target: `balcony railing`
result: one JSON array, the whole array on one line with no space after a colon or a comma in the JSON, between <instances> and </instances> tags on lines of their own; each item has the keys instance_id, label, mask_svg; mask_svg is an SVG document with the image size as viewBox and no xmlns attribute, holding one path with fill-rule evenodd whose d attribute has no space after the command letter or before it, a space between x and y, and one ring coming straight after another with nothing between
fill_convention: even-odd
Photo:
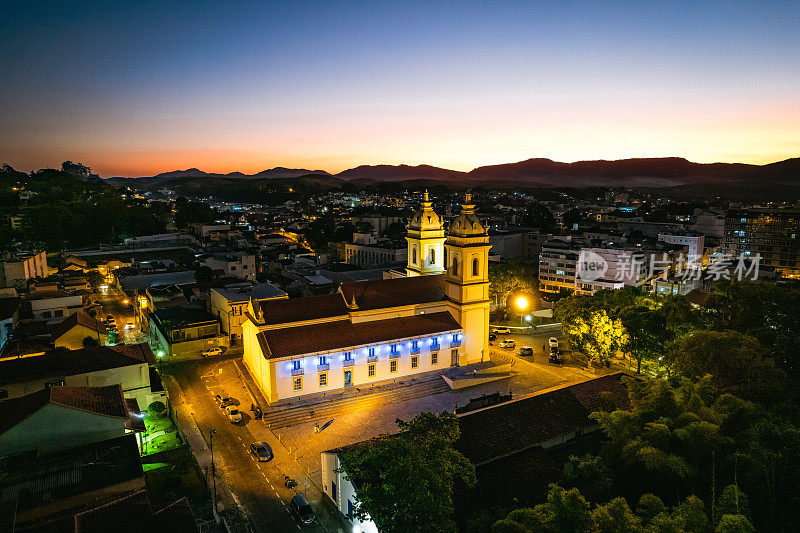
<instances>
[{"instance_id":1,"label":"balcony railing","mask_svg":"<svg viewBox=\"0 0 800 533\"><path fill-rule=\"evenodd\" d=\"M450 343L450 347L452 348L456 348L460 347L462 343L460 340L455 340L457 341L451 341Z\"/></svg>"},{"instance_id":2,"label":"balcony railing","mask_svg":"<svg viewBox=\"0 0 800 533\"><path fill-rule=\"evenodd\" d=\"M376 355L370 355L369 357L368 355L367 361L370 363L374 363L378 361L378 356Z\"/></svg>"},{"instance_id":3,"label":"balcony railing","mask_svg":"<svg viewBox=\"0 0 800 533\"><path fill-rule=\"evenodd\" d=\"M302 368L300 369L294 369L291 371L291 375L294 377L295 376L300 376L304 373Z\"/></svg>"},{"instance_id":4,"label":"balcony railing","mask_svg":"<svg viewBox=\"0 0 800 533\"><path fill-rule=\"evenodd\" d=\"M420 354L421 351L419 347L415 348L411 347L410 352L412 355L416 355Z\"/></svg>"},{"instance_id":5,"label":"balcony railing","mask_svg":"<svg viewBox=\"0 0 800 533\"><path fill-rule=\"evenodd\" d=\"M400 353L398 352L390 353L389 357L391 361L393 359L397 359L400 357Z\"/></svg>"},{"instance_id":6,"label":"balcony railing","mask_svg":"<svg viewBox=\"0 0 800 533\"><path fill-rule=\"evenodd\" d=\"M317 372L319 372L328 371L330 367L330 365L331 364L327 363L322 365L317 365Z\"/></svg>"},{"instance_id":7,"label":"balcony railing","mask_svg":"<svg viewBox=\"0 0 800 533\"><path fill-rule=\"evenodd\" d=\"M349 360L344 360L342 364L343 367L349 367L354 366L355 361L353 360L355 359L351 359Z\"/></svg>"}]
</instances>

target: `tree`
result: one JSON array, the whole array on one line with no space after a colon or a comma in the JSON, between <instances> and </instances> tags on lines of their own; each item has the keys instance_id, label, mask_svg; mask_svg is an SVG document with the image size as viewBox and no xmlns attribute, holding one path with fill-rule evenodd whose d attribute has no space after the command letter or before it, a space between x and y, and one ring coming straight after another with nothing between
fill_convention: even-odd
<instances>
[{"instance_id":1,"label":"tree","mask_svg":"<svg viewBox=\"0 0 800 533\"><path fill-rule=\"evenodd\" d=\"M605 505L598 505L592 512L592 516L596 525L596 531L599 533L625 533L639 531L641 527L641 519L632 512L626 500L622 497L618 497L613 499Z\"/></svg>"},{"instance_id":2,"label":"tree","mask_svg":"<svg viewBox=\"0 0 800 533\"><path fill-rule=\"evenodd\" d=\"M82 340L82 344L83 348L88 348L95 347L99 346L99 341L95 338L91 336L87 336Z\"/></svg>"},{"instance_id":3,"label":"tree","mask_svg":"<svg viewBox=\"0 0 800 533\"><path fill-rule=\"evenodd\" d=\"M531 270L525 265L519 262L513 261L509 262L497 263L489 262L489 278L490 286L489 290L490 298L496 299L499 306L505 307L508 298L511 293L515 291L524 291L533 295L537 289L537 281Z\"/></svg>"},{"instance_id":4,"label":"tree","mask_svg":"<svg viewBox=\"0 0 800 533\"><path fill-rule=\"evenodd\" d=\"M579 533L591 530L594 521L590 509L590 505L576 488L567 490L557 485L550 485L546 503L538 505L534 508L537 517L546 531L554 531L566 533L572 532Z\"/></svg>"},{"instance_id":5,"label":"tree","mask_svg":"<svg viewBox=\"0 0 800 533\"><path fill-rule=\"evenodd\" d=\"M744 515L737 515L725 514L721 519L715 530L718 533L754 533L755 529L751 522Z\"/></svg>"},{"instance_id":6,"label":"tree","mask_svg":"<svg viewBox=\"0 0 800 533\"><path fill-rule=\"evenodd\" d=\"M568 461L564 468L566 480L572 485L577 488L591 501L605 501L609 495L612 485L612 472L598 456L587 455L580 457L574 456L570 456Z\"/></svg>"},{"instance_id":7,"label":"tree","mask_svg":"<svg viewBox=\"0 0 800 533\"><path fill-rule=\"evenodd\" d=\"M587 365L590 369L595 360L605 362L628 342L625 330L620 320L610 318L604 310L595 310L583 315L576 316L566 321L562 318L561 330L571 346L586 355L588 359Z\"/></svg>"},{"instance_id":8,"label":"tree","mask_svg":"<svg viewBox=\"0 0 800 533\"><path fill-rule=\"evenodd\" d=\"M785 385L785 374L780 370L772 359L764 357L764 349L755 338L732 331L695 331L675 341L670 347L667 358L681 374L694 380L708 373L713 376L712 384L722 392L729 392L746 399L762 401L781 398Z\"/></svg>"},{"instance_id":9,"label":"tree","mask_svg":"<svg viewBox=\"0 0 800 533\"><path fill-rule=\"evenodd\" d=\"M453 515L453 488L456 482L472 487L475 483L475 467L452 446L460 434L457 419L453 413L444 412L438 415L431 413L422 413L409 422L397 421L400 431L397 435L381 437L347 449L339 455L346 477L358 487L355 515L362 519L371 518L381 532L422 531L433 528L439 531L456 531Z\"/></svg>"},{"instance_id":10,"label":"tree","mask_svg":"<svg viewBox=\"0 0 800 533\"><path fill-rule=\"evenodd\" d=\"M663 355L669 333L666 327L666 321L662 315L642 306L633 306L625 309L621 312L619 317L627 333L627 341L622 349L630 354L637 362L637 374L641 373L641 364L644 359L654 360Z\"/></svg>"}]
</instances>

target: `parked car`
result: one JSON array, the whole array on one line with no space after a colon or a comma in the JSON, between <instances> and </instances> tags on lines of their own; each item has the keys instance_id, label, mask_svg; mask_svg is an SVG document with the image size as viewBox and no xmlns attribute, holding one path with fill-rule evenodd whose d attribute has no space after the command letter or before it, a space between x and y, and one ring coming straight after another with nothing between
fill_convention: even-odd
<instances>
[{"instance_id":1,"label":"parked car","mask_svg":"<svg viewBox=\"0 0 800 533\"><path fill-rule=\"evenodd\" d=\"M519 352L518 352L520 356L533 356L533 348L529 346L524 346L520 348Z\"/></svg>"},{"instance_id":2,"label":"parked car","mask_svg":"<svg viewBox=\"0 0 800 533\"><path fill-rule=\"evenodd\" d=\"M315 515L310 505L302 495L298 494L293 497L290 502L290 513L297 522L301 524L312 524L315 520Z\"/></svg>"},{"instance_id":3,"label":"parked car","mask_svg":"<svg viewBox=\"0 0 800 533\"><path fill-rule=\"evenodd\" d=\"M230 405L234 405L235 403L231 397L218 394L214 396L217 404L220 408L225 408Z\"/></svg>"},{"instance_id":4,"label":"parked car","mask_svg":"<svg viewBox=\"0 0 800 533\"><path fill-rule=\"evenodd\" d=\"M238 408L233 405L228 405L225 409L228 418L231 423L236 423L241 422L243 418L242 413L238 409Z\"/></svg>"},{"instance_id":5,"label":"parked car","mask_svg":"<svg viewBox=\"0 0 800 533\"><path fill-rule=\"evenodd\" d=\"M265 442L255 442L250 444L250 451L255 457L259 462L266 462L272 460L274 456L273 452L270 446Z\"/></svg>"},{"instance_id":6,"label":"parked car","mask_svg":"<svg viewBox=\"0 0 800 533\"><path fill-rule=\"evenodd\" d=\"M495 333L490 333L488 337L489 342L490 341L492 341L496 340L497 336Z\"/></svg>"},{"instance_id":7,"label":"parked car","mask_svg":"<svg viewBox=\"0 0 800 533\"><path fill-rule=\"evenodd\" d=\"M562 361L557 351L555 352L551 352L549 356L548 361L551 363L559 364L563 362Z\"/></svg>"},{"instance_id":8,"label":"parked car","mask_svg":"<svg viewBox=\"0 0 800 533\"><path fill-rule=\"evenodd\" d=\"M133 322L131 321L127 321L125 327L125 329L134 329L135 326Z\"/></svg>"},{"instance_id":9,"label":"parked car","mask_svg":"<svg viewBox=\"0 0 800 533\"><path fill-rule=\"evenodd\" d=\"M493 332L497 334L510 334L511 332L510 328L506 327L496 327L498 328L494 328Z\"/></svg>"},{"instance_id":10,"label":"parked car","mask_svg":"<svg viewBox=\"0 0 800 533\"><path fill-rule=\"evenodd\" d=\"M559 344L558 339L555 337L550 337L549 340L549 345L552 349L553 347L558 348Z\"/></svg>"},{"instance_id":11,"label":"parked car","mask_svg":"<svg viewBox=\"0 0 800 533\"><path fill-rule=\"evenodd\" d=\"M219 347L215 347L213 348L207 349L202 351L201 354L204 357L208 357L221 355L223 350Z\"/></svg>"},{"instance_id":12,"label":"parked car","mask_svg":"<svg viewBox=\"0 0 800 533\"><path fill-rule=\"evenodd\" d=\"M512 348L512 350L515 346L515 341L511 339L507 339L500 342L499 345L500 348Z\"/></svg>"}]
</instances>

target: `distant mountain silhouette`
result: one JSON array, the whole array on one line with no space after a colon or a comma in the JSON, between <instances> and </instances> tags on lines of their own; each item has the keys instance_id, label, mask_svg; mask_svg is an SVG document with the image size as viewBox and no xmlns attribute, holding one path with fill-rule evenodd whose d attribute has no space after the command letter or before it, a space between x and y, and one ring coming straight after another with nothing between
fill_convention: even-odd
<instances>
[{"instance_id":1,"label":"distant mountain silhouette","mask_svg":"<svg viewBox=\"0 0 800 533\"><path fill-rule=\"evenodd\" d=\"M449 181L463 178L467 173L428 165L411 166L402 164L400 165L362 165L339 173L334 176L346 180L358 180L391 181L424 179Z\"/></svg>"},{"instance_id":2,"label":"distant mountain silhouette","mask_svg":"<svg viewBox=\"0 0 800 533\"><path fill-rule=\"evenodd\" d=\"M489 185L496 187L515 186L576 187L602 186L629 187L685 187L694 186L705 191L725 191L725 187L738 186L741 190L750 187L776 186L793 188L800 186L800 157L765 165L755 165L735 163L696 163L677 157L586 161L563 163L544 158L538 158L512 163L484 166L465 172L427 165L363 165L332 175L324 171L277 167L249 175L238 172L226 174L212 174L193 168L162 173L152 177L130 178L108 178L108 183L145 190L168 188L189 192L197 189L216 188L224 183L228 186L241 182L236 188L263 187L260 183L271 180L300 179L310 183L334 187L344 182L359 186L382 182L430 184L441 183L462 187Z\"/></svg>"}]
</instances>

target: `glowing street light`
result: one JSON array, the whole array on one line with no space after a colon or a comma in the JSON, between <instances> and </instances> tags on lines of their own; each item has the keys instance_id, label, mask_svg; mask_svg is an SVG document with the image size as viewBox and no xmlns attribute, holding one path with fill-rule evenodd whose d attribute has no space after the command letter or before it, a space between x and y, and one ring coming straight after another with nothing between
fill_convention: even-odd
<instances>
[{"instance_id":1,"label":"glowing street light","mask_svg":"<svg viewBox=\"0 0 800 533\"><path fill-rule=\"evenodd\" d=\"M518 296L515 300L515 304L516 306L519 311L523 311L527 310L530 304L530 301L524 296Z\"/></svg>"}]
</instances>

